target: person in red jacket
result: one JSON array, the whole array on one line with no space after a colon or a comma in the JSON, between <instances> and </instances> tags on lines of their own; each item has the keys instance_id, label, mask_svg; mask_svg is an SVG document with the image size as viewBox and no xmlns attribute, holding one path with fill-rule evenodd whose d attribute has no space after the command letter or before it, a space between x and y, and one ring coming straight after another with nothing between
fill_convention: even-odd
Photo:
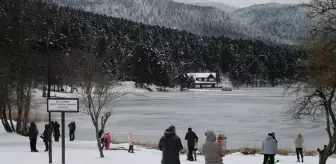
<instances>
[{"instance_id":1,"label":"person in red jacket","mask_svg":"<svg viewBox=\"0 0 336 164\"><path fill-rule=\"evenodd\" d=\"M104 138L105 144L105 148L106 150L110 150L110 148L111 138L110 133L106 133L108 134L105 134Z\"/></svg>"}]
</instances>

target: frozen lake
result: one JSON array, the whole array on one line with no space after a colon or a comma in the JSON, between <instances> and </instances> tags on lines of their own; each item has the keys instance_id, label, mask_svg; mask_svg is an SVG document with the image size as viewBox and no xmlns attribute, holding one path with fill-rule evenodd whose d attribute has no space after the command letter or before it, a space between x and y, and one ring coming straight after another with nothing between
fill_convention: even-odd
<instances>
[{"instance_id":1,"label":"frozen lake","mask_svg":"<svg viewBox=\"0 0 336 164\"><path fill-rule=\"evenodd\" d=\"M234 148L248 146L255 146L259 147L268 133L275 131L280 147L287 148L294 146L294 139L298 132L302 132L305 139L305 148L316 150L317 147L321 147L327 140L325 128L325 124L321 122L304 121L300 123L293 123L283 116L283 112L288 109L290 104L295 97L291 96L283 96L283 88L246 88L235 91L229 92L214 91L194 92L172 92L164 93L158 92L129 95L116 103L114 109L114 113L107 124L106 131L111 132L113 137L118 140L126 141L129 132L134 133L136 141L147 141L156 143L163 134L164 130L171 125L175 125L178 134L185 144L184 137L188 127L192 127L200 138L200 143L205 140L204 132L208 129L225 133L228 139L228 147ZM94 135L91 130L93 126L90 119L87 115L79 114L66 114L67 124L71 120L76 121L77 125L76 139L81 140L94 140ZM53 114L54 117L61 118L57 114Z\"/></svg>"}]
</instances>

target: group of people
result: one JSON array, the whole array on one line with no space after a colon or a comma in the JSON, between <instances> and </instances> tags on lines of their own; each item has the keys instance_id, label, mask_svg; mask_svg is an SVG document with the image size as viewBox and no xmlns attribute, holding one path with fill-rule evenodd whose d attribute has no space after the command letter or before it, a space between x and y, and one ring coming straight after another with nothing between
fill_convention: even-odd
<instances>
[{"instance_id":1,"label":"group of people","mask_svg":"<svg viewBox=\"0 0 336 164\"><path fill-rule=\"evenodd\" d=\"M263 164L274 164L276 160L275 159L275 155L278 154L278 145L277 147L278 142L275 136L275 133L273 132L271 133L269 133L264 141L263 140L262 146L262 150L264 154L264 157ZM294 143L295 143L297 159L297 162L304 162L303 157L303 148L304 140L302 136L302 133L298 133L297 137L295 139ZM301 161L300 159L301 156Z\"/></svg>"},{"instance_id":2,"label":"group of people","mask_svg":"<svg viewBox=\"0 0 336 164\"><path fill-rule=\"evenodd\" d=\"M45 128L43 132L40 136L45 144L45 151L48 151L49 149L49 136L53 134L53 135L55 142L59 142L59 139L61 135L60 130L60 125L57 121L53 121L52 120L51 125L47 124L45 124ZM28 133L29 138L30 142L30 146L31 152L38 152L36 146L39 133L38 129L35 123L36 122L31 122L30 125ZM73 120L69 125L69 131L70 141L74 141L75 137L76 124ZM52 129L52 130L50 135L49 129L50 125Z\"/></svg>"},{"instance_id":3,"label":"group of people","mask_svg":"<svg viewBox=\"0 0 336 164\"><path fill-rule=\"evenodd\" d=\"M162 157L161 164L180 164L180 153L183 149L182 142L180 138L176 134L176 130L173 125L168 128L165 131L159 142L159 150L162 151ZM207 131L205 134L206 138L206 142L202 146L202 150L200 150L204 156L205 160L205 164L223 164L223 158L227 152L226 143L226 139L225 135L221 134L217 135L212 131ZM276 160L275 159L275 155L278 154L278 142L275 136L274 132L268 134L266 138L262 143L262 150L264 157L263 164L274 164ZM192 128L188 128L188 131L184 139L187 140L188 150L187 160L192 161L196 160L196 153L197 149L198 137L195 132L192 131ZM297 162L303 162L303 148L304 140L301 133L299 133L294 141L296 149L297 158ZM193 156L193 151L194 153L194 159Z\"/></svg>"},{"instance_id":4,"label":"group of people","mask_svg":"<svg viewBox=\"0 0 336 164\"><path fill-rule=\"evenodd\" d=\"M106 148L104 149L106 150L110 150L110 144L112 143L112 139L111 138L110 133L107 132L105 135L104 132L101 128L101 130L99 130L98 135L100 136L100 140L102 149ZM129 133L128 139L129 147L128 152L130 153L134 153L134 137L132 133Z\"/></svg>"},{"instance_id":5,"label":"group of people","mask_svg":"<svg viewBox=\"0 0 336 164\"><path fill-rule=\"evenodd\" d=\"M166 129L159 142L159 148L162 152L162 157L161 164L180 164L180 153L183 149L182 141L176 134L176 130L173 125ZM201 152L202 152L205 158L205 164L223 164L223 159L221 158L225 156L226 148L226 142L225 144L226 137L221 134L217 136L213 131L208 131L205 133L206 137L206 142L203 144ZM197 145L198 139L197 135L192 130L192 128L188 128L188 131L186 135L185 139L188 143L188 155L187 160L192 161L197 160L195 152L195 159L193 159L192 153L196 151L195 145Z\"/></svg>"}]
</instances>

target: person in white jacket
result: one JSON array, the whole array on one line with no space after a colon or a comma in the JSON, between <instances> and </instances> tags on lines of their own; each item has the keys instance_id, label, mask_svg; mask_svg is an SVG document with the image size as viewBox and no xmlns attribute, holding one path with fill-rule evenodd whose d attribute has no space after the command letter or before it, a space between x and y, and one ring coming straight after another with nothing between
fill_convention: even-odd
<instances>
[{"instance_id":1,"label":"person in white jacket","mask_svg":"<svg viewBox=\"0 0 336 164\"><path fill-rule=\"evenodd\" d=\"M295 138L295 143L297 158L297 162L300 162L300 156L298 155L301 155L301 162L303 162L303 146L304 140L301 133L302 132L298 133L296 140Z\"/></svg>"},{"instance_id":2,"label":"person in white jacket","mask_svg":"<svg viewBox=\"0 0 336 164\"><path fill-rule=\"evenodd\" d=\"M133 137L132 133L129 133L128 139L129 145L128 153L129 152L130 153L134 153L134 135Z\"/></svg>"}]
</instances>

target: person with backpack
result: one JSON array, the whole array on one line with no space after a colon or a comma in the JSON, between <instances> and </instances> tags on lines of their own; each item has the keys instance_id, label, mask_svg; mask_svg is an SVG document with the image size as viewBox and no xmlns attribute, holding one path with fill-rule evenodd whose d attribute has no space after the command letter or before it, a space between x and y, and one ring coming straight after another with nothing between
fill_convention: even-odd
<instances>
[{"instance_id":1,"label":"person with backpack","mask_svg":"<svg viewBox=\"0 0 336 164\"><path fill-rule=\"evenodd\" d=\"M35 123L36 122L31 122L30 125L28 134L30 142L30 146L31 152L38 152L37 148L36 147L37 140L39 133L38 129Z\"/></svg>"},{"instance_id":2,"label":"person with backpack","mask_svg":"<svg viewBox=\"0 0 336 164\"><path fill-rule=\"evenodd\" d=\"M304 140L302 136L302 135L301 131L300 134L299 132L295 140L295 144L297 157L297 162L300 162L300 156L298 155L301 155L301 162L305 162L303 160L303 146Z\"/></svg>"},{"instance_id":3,"label":"person with backpack","mask_svg":"<svg viewBox=\"0 0 336 164\"><path fill-rule=\"evenodd\" d=\"M187 140L188 150L188 155L187 160L192 161L194 161L193 154L195 147L195 145L198 141L198 137L195 132L193 132L191 127L189 127L188 130L187 134L186 132L185 140Z\"/></svg>"},{"instance_id":4,"label":"person with backpack","mask_svg":"<svg viewBox=\"0 0 336 164\"><path fill-rule=\"evenodd\" d=\"M49 124L46 124L45 127L43 134L40 136L43 140L43 141L45 144L45 152L49 150Z\"/></svg>"},{"instance_id":5,"label":"person with backpack","mask_svg":"<svg viewBox=\"0 0 336 164\"><path fill-rule=\"evenodd\" d=\"M105 148L106 150L110 150L111 138L110 133L106 133L104 137L105 144Z\"/></svg>"},{"instance_id":6,"label":"person with backpack","mask_svg":"<svg viewBox=\"0 0 336 164\"><path fill-rule=\"evenodd\" d=\"M263 164L274 164L275 162L275 156L278 152L277 142L272 133L269 133L266 138L262 143L262 151L264 155L264 157Z\"/></svg>"}]
</instances>

